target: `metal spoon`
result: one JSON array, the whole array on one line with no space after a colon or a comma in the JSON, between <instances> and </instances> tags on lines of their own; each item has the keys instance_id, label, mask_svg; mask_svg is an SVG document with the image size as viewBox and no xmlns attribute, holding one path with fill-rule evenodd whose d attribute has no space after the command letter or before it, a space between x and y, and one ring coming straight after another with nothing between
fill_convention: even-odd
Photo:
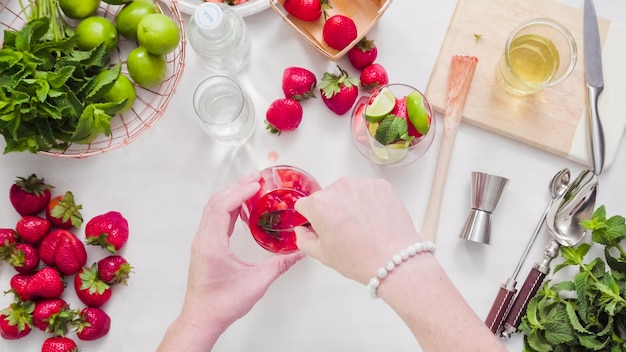
<instances>
[{"instance_id":1,"label":"metal spoon","mask_svg":"<svg viewBox=\"0 0 626 352\"><path fill-rule=\"evenodd\" d=\"M558 254L559 246L574 246L582 240L587 232L580 224L581 221L591 219L594 210L598 185L598 178L591 170L585 170L574 180L567 190L559 199L558 205L551 208L547 215L547 227L553 238L545 249L543 258L533 266L513 304L504 323L504 329L500 335L507 340L517 329L526 310L527 305L531 298L536 294L549 270L550 261Z\"/></svg>"},{"instance_id":2,"label":"metal spoon","mask_svg":"<svg viewBox=\"0 0 626 352\"><path fill-rule=\"evenodd\" d=\"M516 291L517 277L538 235L546 220L547 215L555 200L561 196L566 190L570 181L570 173L569 169L565 168L556 173L551 180L549 186L550 199L523 252L511 276L502 284L494 301L485 321L486 324L495 335L500 331L503 322L508 313L513 298Z\"/></svg>"},{"instance_id":3,"label":"metal spoon","mask_svg":"<svg viewBox=\"0 0 626 352\"><path fill-rule=\"evenodd\" d=\"M258 224L263 230L271 232L278 232L293 231L294 228L298 226L305 226L310 224L306 219L300 223L286 227L282 228L276 226L280 224L281 220L281 215L288 213L298 213L295 209L288 208L286 209L281 209L269 212L263 215L268 216L269 221L267 221L266 225Z\"/></svg>"}]
</instances>

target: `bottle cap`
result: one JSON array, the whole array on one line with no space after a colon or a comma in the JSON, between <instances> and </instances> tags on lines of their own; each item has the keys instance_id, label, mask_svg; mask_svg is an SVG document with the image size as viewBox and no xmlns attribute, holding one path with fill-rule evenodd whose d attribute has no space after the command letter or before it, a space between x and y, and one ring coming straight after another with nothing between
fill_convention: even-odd
<instances>
[{"instance_id":1,"label":"bottle cap","mask_svg":"<svg viewBox=\"0 0 626 352\"><path fill-rule=\"evenodd\" d=\"M194 20L198 26L202 28L202 29L211 30L218 28L222 22L223 16L223 10L215 3L206 2L202 4L197 7L194 13Z\"/></svg>"}]
</instances>

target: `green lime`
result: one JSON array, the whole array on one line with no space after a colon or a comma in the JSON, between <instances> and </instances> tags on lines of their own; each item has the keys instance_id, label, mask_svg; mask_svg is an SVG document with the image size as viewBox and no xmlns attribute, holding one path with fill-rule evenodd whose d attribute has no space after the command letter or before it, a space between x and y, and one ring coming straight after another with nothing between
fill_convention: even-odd
<instances>
[{"instance_id":1,"label":"green lime","mask_svg":"<svg viewBox=\"0 0 626 352\"><path fill-rule=\"evenodd\" d=\"M137 29L137 36L139 45L145 47L147 51L153 54L160 55L167 54L175 50L179 43L180 39L180 30L176 23L169 16L162 14L148 14L139 23Z\"/></svg>"},{"instance_id":2,"label":"green lime","mask_svg":"<svg viewBox=\"0 0 626 352\"><path fill-rule=\"evenodd\" d=\"M423 135L427 133L430 127L430 123L428 113L424 104L422 94L416 91L415 91L410 93L407 97L406 101L407 109L408 116L410 121L417 131Z\"/></svg>"},{"instance_id":3,"label":"green lime","mask_svg":"<svg viewBox=\"0 0 626 352\"><path fill-rule=\"evenodd\" d=\"M166 78L167 64L164 55L156 55L149 53L144 47L140 46L130 52L127 59L127 67L130 77L139 85L145 88L150 88L158 85Z\"/></svg>"},{"instance_id":4,"label":"green lime","mask_svg":"<svg viewBox=\"0 0 626 352\"><path fill-rule=\"evenodd\" d=\"M68 17L74 19L83 19L88 17L94 14L97 10L100 4L100 0L59 0L58 4L64 14Z\"/></svg>"},{"instance_id":5,"label":"green lime","mask_svg":"<svg viewBox=\"0 0 626 352\"><path fill-rule=\"evenodd\" d=\"M396 99L393 93L386 87L381 89L379 93L365 109L365 117L368 122L379 122L392 111L396 103Z\"/></svg>"},{"instance_id":6,"label":"green lime","mask_svg":"<svg viewBox=\"0 0 626 352\"><path fill-rule=\"evenodd\" d=\"M115 82L108 92L103 96L107 101L114 102L119 102L126 99L124 106L119 112L121 113L130 110L133 106L136 99L136 92L135 88L133 84L127 76L120 74Z\"/></svg>"},{"instance_id":7,"label":"green lime","mask_svg":"<svg viewBox=\"0 0 626 352\"><path fill-rule=\"evenodd\" d=\"M77 45L78 49L85 51L91 50L104 42L107 51L110 51L117 47L118 41L118 33L116 28L110 21L103 17L99 16L91 16L81 21L77 26L75 31L78 38Z\"/></svg>"},{"instance_id":8,"label":"green lime","mask_svg":"<svg viewBox=\"0 0 626 352\"><path fill-rule=\"evenodd\" d=\"M399 161L404 158L407 154L409 145L409 141L402 141L394 143L384 146L373 139L374 142L371 143L373 153L377 157L377 161L382 164L391 164Z\"/></svg>"},{"instance_id":9,"label":"green lime","mask_svg":"<svg viewBox=\"0 0 626 352\"><path fill-rule=\"evenodd\" d=\"M158 13L158 8L151 2L135 0L123 6L123 7L116 16L116 25L120 35L130 40L137 40L137 28L139 23L146 15Z\"/></svg>"},{"instance_id":10,"label":"green lime","mask_svg":"<svg viewBox=\"0 0 626 352\"><path fill-rule=\"evenodd\" d=\"M122 5L130 2L133 0L101 0L109 4L114 5Z\"/></svg>"}]
</instances>

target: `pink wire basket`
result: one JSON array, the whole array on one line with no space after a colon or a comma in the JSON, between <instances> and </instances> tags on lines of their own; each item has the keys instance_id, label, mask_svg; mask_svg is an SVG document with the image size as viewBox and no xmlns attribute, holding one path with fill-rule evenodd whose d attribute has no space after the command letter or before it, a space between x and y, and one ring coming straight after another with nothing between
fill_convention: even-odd
<instances>
[{"instance_id":1,"label":"pink wire basket","mask_svg":"<svg viewBox=\"0 0 626 352\"><path fill-rule=\"evenodd\" d=\"M178 23L180 30L180 43L174 51L166 55L167 67L166 79L158 86L148 89L135 84L137 98L132 108L128 111L117 115L111 119L111 133L108 137L102 134L90 144L81 144L73 143L63 150L40 151L39 154L68 158L83 158L99 154L128 145L151 127L161 118L167 107L183 73L185 56L185 40L184 22L178 7L177 0L153 0L163 14L168 15ZM0 1L0 44L4 39L3 29L20 30L26 23L26 16L24 11L28 11L28 0L23 0L24 12L21 7L19 0ZM111 60L114 64L116 59L122 62L122 73L128 74L126 63L127 54L137 46L136 42L128 40L120 35L118 47L115 53L111 55ZM102 1L96 14L109 19L114 23L117 13L122 9L123 5L111 5ZM70 20L66 21L71 24L76 24Z\"/></svg>"}]
</instances>

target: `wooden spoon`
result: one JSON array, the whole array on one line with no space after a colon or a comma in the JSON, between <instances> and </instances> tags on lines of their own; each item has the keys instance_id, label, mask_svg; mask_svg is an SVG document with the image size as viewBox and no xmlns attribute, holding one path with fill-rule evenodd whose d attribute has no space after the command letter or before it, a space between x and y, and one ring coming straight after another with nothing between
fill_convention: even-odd
<instances>
[{"instance_id":1,"label":"wooden spoon","mask_svg":"<svg viewBox=\"0 0 626 352\"><path fill-rule=\"evenodd\" d=\"M457 131L463 114L463 110L478 60L476 57L456 55L452 57L449 81L447 93L447 100L443 118L444 126L437 164L428 204L420 236L424 240L435 242L440 214L443 195L447 178L448 171Z\"/></svg>"}]
</instances>

